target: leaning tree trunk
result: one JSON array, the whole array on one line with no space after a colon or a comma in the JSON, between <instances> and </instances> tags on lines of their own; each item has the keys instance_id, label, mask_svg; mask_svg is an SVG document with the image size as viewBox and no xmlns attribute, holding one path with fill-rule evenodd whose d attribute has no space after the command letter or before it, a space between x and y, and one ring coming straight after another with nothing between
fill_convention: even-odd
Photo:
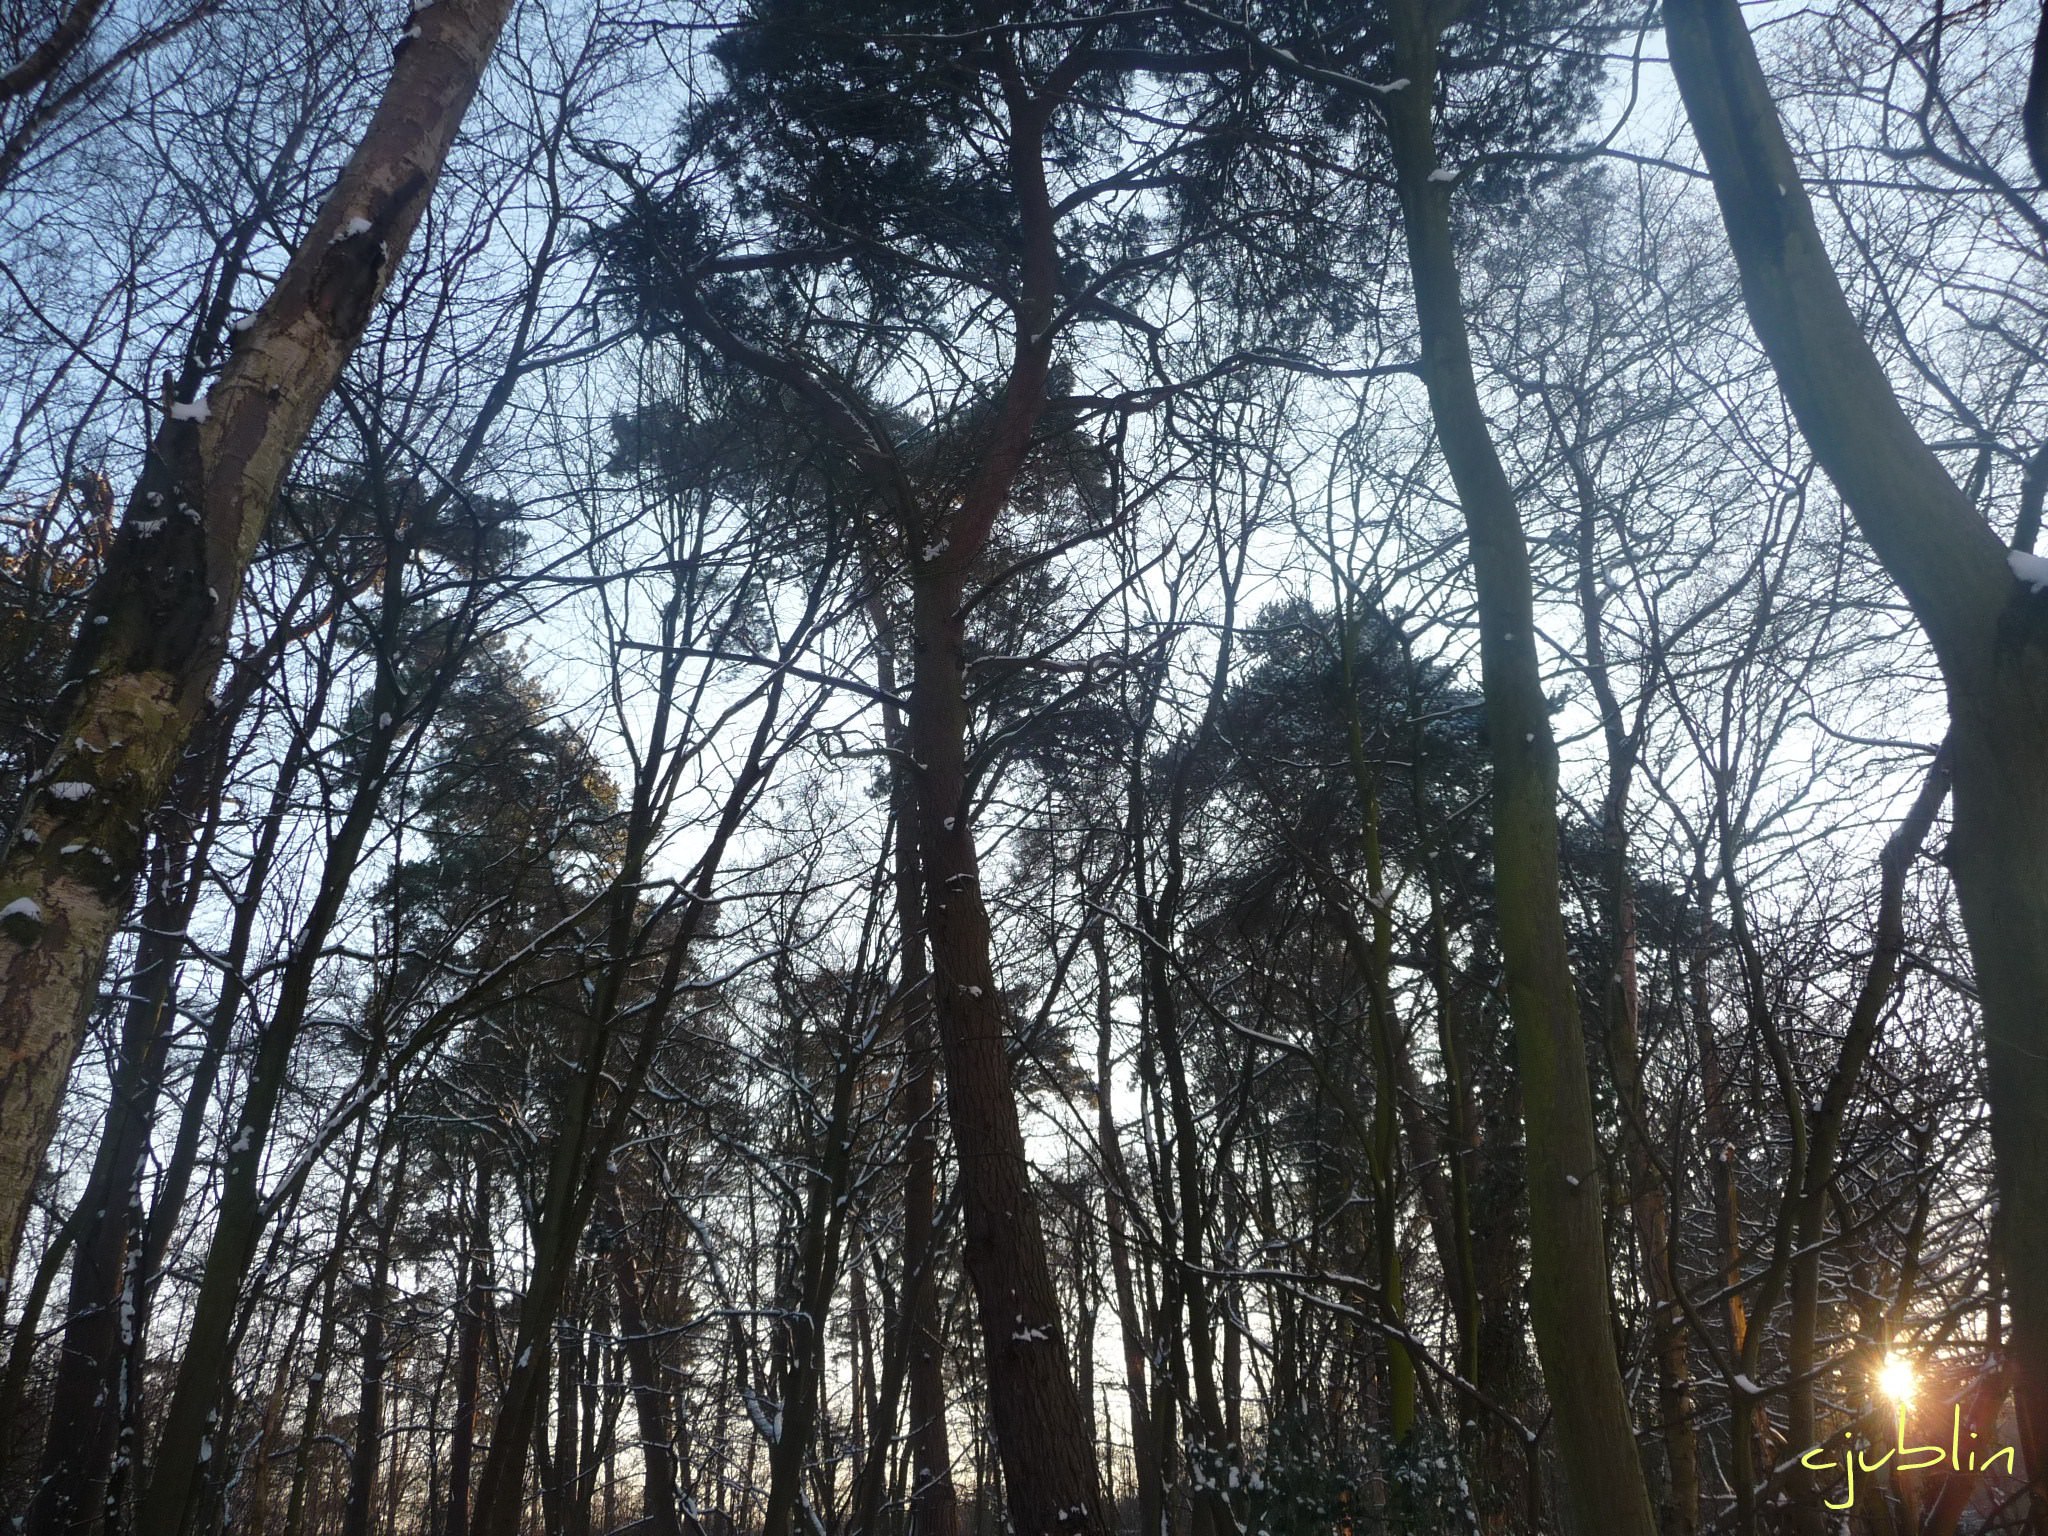
<instances>
[{"instance_id":1,"label":"leaning tree trunk","mask_svg":"<svg viewBox=\"0 0 2048 1536\"><path fill-rule=\"evenodd\" d=\"M989 913L979 891L977 858L970 824L964 607L969 573L982 556L1022 469L1047 398L1059 285L1056 207L1048 183L1045 139L1053 116L1088 65L1086 51L1071 55L1036 92L1026 87L1012 57L1000 69L1009 121L1007 154L1018 221L1019 276L1013 352L998 405L963 493L943 512L921 506L902 468L830 384L792 358L759 348L726 328L685 280L676 294L686 320L731 362L793 392L816 409L821 421L887 489L906 545L914 555L911 638L916 652L908 725L926 898L933 1016L947 1079L947 1103L959 1159L965 1268L975 1292L984 1346L990 1415L1012 1522L1019 1531L1105 1534L1112 1528L1096 1471L1088 1424L1075 1390L1027 1161L1005 1043L1008 1027L991 966Z\"/></svg>"},{"instance_id":2,"label":"leaning tree trunk","mask_svg":"<svg viewBox=\"0 0 2048 1536\"><path fill-rule=\"evenodd\" d=\"M1049 94L1029 100L1013 85L1010 159L1024 240L1022 296L1017 304L1015 354L986 451L956 509L930 529L905 529L912 550L930 536L912 580L912 637L916 655L908 722L924 871L933 1015L943 1054L963 1216L963 1264L975 1293L988 1385L988 1409L1011 1522L1019 1532L1105 1536L1112 1530L1094 1461L1091 1437L1076 1391L1024 1144L1006 1044L1008 1027L993 971L989 914L981 892L971 817L967 738L965 602L968 572L987 549L991 532L1021 469L1046 398L1057 279L1054 215L1046 176L1044 134L1057 98Z\"/></svg>"},{"instance_id":3,"label":"leaning tree trunk","mask_svg":"<svg viewBox=\"0 0 2048 1536\"><path fill-rule=\"evenodd\" d=\"M970 826L965 738L963 574L926 570L915 589L916 674L910 713L910 744L919 783L919 842L924 855L933 1003L946 1069L948 1110L957 1151L964 1224L964 1264L975 1292L986 1363L991 1428L1003 1465L1010 1518L1019 1531L1105 1535L1112 1529L1104 1511L1086 1422L1075 1389L1024 1144L1006 1046L1007 1028L990 955L991 933Z\"/></svg>"},{"instance_id":4,"label":"leaning tree trunk","mask_svg":"<svg viewBox=\"0 0 2048 1536\"><path fill-rule=\"evenodd\" d=\"M1915 431L1858 324L1831 265L1736 0L1666 0L1666 24L1673 71L1719 199L1750 318L1808 444L1927 634L1942 669L1951 715L1954 827L1947 854L1973 956L1983 1017L1998 1216L1995 1242L2011 1289L2016 1398L2035 1506L2048 1496L2048 1037L2039 1000L2048 995L2048 603L2029 575L2016 580L2000 541Z\"/></svg>"},{"instance_id":5,"label":"leaning tree trunk","mask_svg":"<svg viewBox=\"0 0 2048 1536\"><path fill-rule=\"evenodd\" d=\"M1440 178L1432 129L1438 58L1436 24L1420 0L1406 0L1393 11L1397 70L1409 83L1387 97L1387 117L1419 323L1423 375L1441 447L1465 516L1475 572L1485 714L1491 744L1495 860L1501 942L1524 1101L1530 1244L1529 1314L1555 1422L1566 1487L1580 1530L1611 1536L1649 1536L1656 1528L1642 1473L1613 1335L1598 1163L1583 1040L1561 911L1556 800L1559 761L1537 659L1529 553L1512 489L1498 458L1476 388L1449 219L1449 186Z\"/></svg>"},{"instance_id":6,"label":"leaning tree trunk","mask_svg":"<svg viewBox=\"0 0 2048 1536\"><path fill-rule=\"evenodd\" d=\"M274 290L245 330L209 396L172 405L152 444L103 578L96 584L52 725L54 743L0 865L0 1274L10 1274L28 1204L111 941L141 864L145 823L162 798L221 663L243 577L281 483L411 239L513 0L440 0L416 12L383 99L348 165Z\"/></svg>"}]
</instances>

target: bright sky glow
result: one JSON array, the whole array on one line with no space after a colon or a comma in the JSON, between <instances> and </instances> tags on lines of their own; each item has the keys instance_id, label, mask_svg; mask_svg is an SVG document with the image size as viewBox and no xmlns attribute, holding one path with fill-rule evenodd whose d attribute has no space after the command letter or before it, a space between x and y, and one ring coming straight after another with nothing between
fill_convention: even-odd
<instances>
[{"instance_id":1,"label":"bright sky glow","mask_svg":"<svg viewBox=\"0 0 2048 1536\"><path fill-rule=\"evenodd\" d=\"M1910 1361L1895 1353L1888 1353L1878 1367L1876 1380L1879 1390L1888 1398L1901 1405L1911 1402L1915 1387L1915 1374Z\"/></svg>"}]
</instances>

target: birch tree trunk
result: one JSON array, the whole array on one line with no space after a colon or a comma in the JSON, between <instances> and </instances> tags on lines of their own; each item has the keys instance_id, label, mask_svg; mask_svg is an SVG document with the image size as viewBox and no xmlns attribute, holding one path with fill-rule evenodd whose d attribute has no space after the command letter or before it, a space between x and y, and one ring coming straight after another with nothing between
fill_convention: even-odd
<instances>
[{"instance_id":1,"label":"birch tree trunk","mask_svg":"<svg viewBox=\"0 0 2048 1536\"><path fill-rule=\"evenodd\" d=\"M1998 1209L1997 1241L2012 1300L2016 1403L2036 1508L2048 1487L2048 1156L2048 1046L2040 1000L2048 994L2048 601L2010 570L2002 544L1915 430L1857 322L1826 252L1749 34L1734 0L1667 0L1665 12L1672 69L1719 199L1749 316L1808 444L1932 643L1944 677L1951 716L1954 826L1947 854L1975 964L1983 1017Z\"/></svg>"},{"instance_id":2,"label":"birch tree trunk","mask_svg":"<svg viewBox=\"0 0 2048 1536\"><path fill-rule=\"evenodd\" d=\"M244 331L210 394L173 406L156 433L104 575L95 588L54 717L53 747L0 864L0 1278L10 1274L28 1203L114 932L141 864L146 818L162 799L220 665L243 578L278 489L409 243L513 0L438 0L415 13L382 101L347 166L276 288Z\"/></svg>"}]
</instances>

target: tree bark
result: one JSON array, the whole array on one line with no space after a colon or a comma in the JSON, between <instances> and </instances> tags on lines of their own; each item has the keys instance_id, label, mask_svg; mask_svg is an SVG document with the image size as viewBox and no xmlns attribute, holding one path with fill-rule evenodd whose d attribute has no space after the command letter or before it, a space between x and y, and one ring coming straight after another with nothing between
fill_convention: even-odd
<instances>
[{"instance_id":1,"label":"tree bark","mask_svg":"<svg viewBox=\"0 0 2048 1536\"><path fill-rule=\"evenodd\" d=\"M1807 442L1932 643L1944 677L1951 717L1954 824L1948 854L1975 966L1983 1017L1998 1216L1994 1240L2011 1289L2015 1390L2034 1508L2048 1507L2048 1042L2039 1000L2048 994L2048 602L2009 568L2000 541L1914 429L1852 311L1829 259L1736 0L1667 0L1665 15L1673 71L1719 200L1749 315Z\"/></svg>"},{"instance_id":2,"label":"tree bark","mask_svg":"<svg viewBox=\"0 0 2048 1536\"><path fill-rule=\"evenodd\" d=\"M1437 26L1420 0L1402 0L1393 11L1397 70L1409 83L1387 97L1386 112L1418 316L1423 376L1440 442L1465 517L1476 578L1485 718L1490 739L1496 880L1506 987L1523 1093L1530 1236L1530 1321L1554 1413L1561 1464L1579 1529L1609 1536L1648 1536L1655 1530L1614 1345L1599 1174L1583 1040L1561 913L1556 802L1558 761L1537 655L1528 549L1513 491L1498 458L1478 396L1449 221L1450 186L1437 177L1433 124L1438 58Z\"/></svg>"},{"instance_id":3,"label":"tree bark","mask_svg":"<svg viewBox=\"0 0 2048 1536\"><path fill-rule=\"evenodd\" d=\"M948 1110L960 1164L965 1266L975 1291L988 1374L991 1429L1004 1468L1007 1505L1017 1531L1110 1536L1086 1425L1075 1390L1035 1196L1031 1184L1005 1042L1007 1031L990 955L990 931L969 819L965 734L963 580L958 568L934 573L927 569L914 586L914 630L918 656L908 732L917 772L935 1008L946 1066Z\"/></svg>"},{"instance_id":4,"label":"tree bark","mask_svg":"<svg viewBox=\"0 0 2048 1536\"><path fill-rule=\"evenodd\" d=\"M450 1451L445 1536L468 1536L471 1472L474 1454L485 1319L493 1305L493 1248L490 1210L491 1182L488 1164L480 1155L475 1161L471 1235L466 1258L467 1277L466 1292L459 1322L454 1411ZM674 1536L674 1532L662 1531L657 1536Z\"/></svg>"},{"instance_id":5,"label":"tree bark","mask_svg":"<svg viewBox=\"0 0 2048 1536\"><path fill-rule=\"evenodd\" d=\"M614 1180L604 1189L605 1215L617 1232L610 1245L609 1259L618 1300L622 1343L628 1367L643 1470L642 1515L654 1536L682 1536L677 1489L677 1459L669 1418L669 1395L662 1378L660 1356L648 1327L642 1292L630 1245L625 1240L626 1224ZM463 1536L451 1526L448 1536Z\"/></svg>"},{"instance_id":6,"label":"tree bark","mask_svg":"<svg viewBox=\"0 0 2048 1536\"><path fill-rule=\"evenodd\" d=\"M1667 1482L1661 1515L1665 1536L1694 1536L1701 1519L1698 1449L1687 1324L1681 1308L1667 1189L1657 1159L1642 1080L1636 895L1628 811L1641 738L1626 722L1607 658L1605 596L1595 557L1603 507L1579 441L1563 442L1578 509L1577 591L1584 630L1585 669L1599 709L1608 771L1600 822L1604 876L1602 898L1611 954L1601 1013L1611 1077L1621 1113L1626 1194L1639 1249L1642 1278L1651 1304L1650 1342L1657 1374L1659 1415ZM1552 416L1562 439L1569 430Z\"/></svg>"},{"instance_id":7,"label":"tree bark","mask_svg":"<svg viewBox=\"0 0 2048 1536\"><path fill-rule=\"evenodd\" d=\"M82 1226L73 1253L59 1356L35 1499L26 1526L32 1536L52 1536L92 1522L102 1504L120 1418L111 1385L117 1377L125 1344L137 1321L138 1259L129 1241L143 1194L142 1165L171 1033L177 965L182 955L191 887L174 890L153 874L123 1026L123 1046L100 1148L74 1218Z\"/></svg>"},{"instance_id":8,"label":"tree bark","mask_svg":"<svg viewBox=\"0 0 2048 1536\"><path fill-rule=\"evenodd\" d=\"M892 764L891 793L896 830L894 873L906 1073L901 1111L907 1126L903 1241L902 1326L908 1349L912 1529L916 1536L958 1536L958 1498L952 1478L944 1371L945 1347L938 1306L936 1216L938 1144L936 1083L937 1050L932 1031L931 986L922 911L923 870L917 843L917 810L911 777L900 755ZM893 698L897 688L895 631L876 603L881 688ZM901 753L907 742L899 711L893 703L884 703L886 740Z\"/></svg>"},{"instance_id":9,"label":"tree bark","mask_svg":"<svg viewBox=\"0 0 2048 1536\"><path fill-rule=\"evenodd\" d=\"M969 571L982 555L1025 461L1047 397L1058 293L1057 213L1048 187L1045 137L1052 117L1089 64L1083 53L1070 54L1035 91L1006 45L994 64L1008 116L1007 160L1016 207L1019 263L1011 363L970 477L958 498L945 511L920 507L900 463L870 434L837 390L793 358L752 345L719 322L685 278L676 295L685 319L731 362L796 393L889 494L913 562L911 638L916 657L907 728L924 868L933 1014L946 1072L948 1109L960 1163L965 1268L975 1291L989 1382L990 1416L1012 1521L1020 1532L1110 1532L1084 1415L1075 1392L1024 1147L1006 1048L1005 1010L997 993L970 820L964 607Z\"/></svg>"},{"instance_id":10,"label":"tree bark","mask_svg":"<svg viewBox=\"0 0 2048 1536\"><path fill-rule=\"evenodd\" d=\"M387 1321L384 1314L388 1299L392 1252L403 1194L406 1150L402 1142L394 1149L392 1166L377 1216L376 1239L362 1342L359 1401L354 1448L351 1455L349 1487L342 1526L342 1536L370 1536L381 1460L384 1419Z\"/></svg>"},{"instance_id":11,"label":"tree bark","mask_svg":"<svg viewBox=\"0 0 2048 1536\"><path fill-rule=\"evenodd\" d=\"M1124 1358L1126 1397L1139 1502L1140 1530L1146 1536L1162 1532L1165 1507L1163 1478L1167 1449L1154 1427L1147 1392L1149 1350L1134 1281L1125 1204L1131 1197L1130 1177L1124 1162L1114 1112L1112 1086L1112 983L1108 950L1100 922L1089 930L1097 974L1097 1132L1105 1174L1105 1222ZM1286 1394L1275 1392L1275 1402L1286 1402Z\"/></svg>"},{"instance_id":12,"label":"tree bark","mask_svg":"<svg viewBox=\"0 0 2048 1536\"><path fill-rule=\"evenodd\" d=\"M144 825L161 800L222 661L244 575L261 536L272 500L410 241L513 0L439 0L417 12L383 99L338 183L211 391L200 402L174 406L156 434L104 576L95 586L53 722L55 743L0 866L0 1003L0 1274L10 1274L34 1184L112 939L142 861Z\"/></svg>"}]
</instances>

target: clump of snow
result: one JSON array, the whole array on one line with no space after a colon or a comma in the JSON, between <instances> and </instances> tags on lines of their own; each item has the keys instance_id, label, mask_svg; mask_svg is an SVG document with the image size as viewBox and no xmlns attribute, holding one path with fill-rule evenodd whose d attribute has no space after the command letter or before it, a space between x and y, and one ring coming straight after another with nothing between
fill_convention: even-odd
<instances>
[{"instance_id":1,"label":"clump of snow","mask_svg":"<svg viewBox=\"0 0 2048 1536\"><path fill-rule=\"evenodd\" d=\"M359 215L348 219L331 240L331 244L369 232L373 228L372 221Z\"/></svg>"},{"instance_id":2,"label":"clump of snow","mask_svg":"<svg viewBox=\"0 0 2048 1536\"><path fill-rule=\"evenodd\" d=\"M83 801L95 793L92 785L77 781L58 781L47 786L47 793L53 798L61 801L72 802Z\"/></svg>"},{"instance_id":3,"label":"clump of snow","mask_svg":"<svg viewBox=\"0 0 2048 1536\"><path fill-rule=\"evenodd\" d=\"M2032 592L2038 594L2048 589L2048 558L2028 552L2014 550L2008 554L2008 564L2014 576L2029 585Z\"/></svg>"},{"instance_id":4,"label":"clump of snow","mask_svg":"<svg viewBox=\"0 0 2048 1536\"><path fill-rule=\"evenodd\" d=\"M28 897L20 897L0 909L0 922L19 917L35 923L43 922L43 912L38 902Z\"/></svg>"},{"instance_id":5,"label":"clump of snow","mask_svg":"<svg viewBox=\"0 0 2048 1536\"><path fill-rule=\"evenodd\" d=\"M190 402L173 402L170 408L170 419L174 421L206 422L209 416L209 406L206 394L202 393Z\"/></svg>"},{"instance_id":6,"label":"clump of snow","mask_svg":"<svg viewBox=\"0 0 2048 1536\"><path fill-rule=\"evenodd\" d=\"M1427 178L1430 182L1441 183L1455 182L1460 174L1456 169L1448 167L1439 167L1430 171Z\"/></svg>"}]
</instances>

